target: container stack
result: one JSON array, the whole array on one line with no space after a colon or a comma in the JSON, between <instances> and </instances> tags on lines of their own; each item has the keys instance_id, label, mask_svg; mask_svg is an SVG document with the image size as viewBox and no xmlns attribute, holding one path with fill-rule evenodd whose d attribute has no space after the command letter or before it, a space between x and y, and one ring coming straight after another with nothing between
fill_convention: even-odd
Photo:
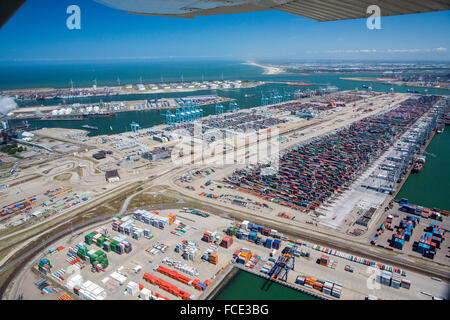
<instances>
[{"instance_id":1,"label":"container stack","mask_svg":"<svg viewBox=\"0 0 450 320\"><path fill-rule=\"evenodd\" d=\"M202 256L202 260L212 262L210 263L217 264L218 259L217 254L218 250L218 246L214 244L211 244L208 248L203 254Z\"/></svg>"},{"instance_id":2,"label":"container stack","mask_svg":"<svg viewBox=\"0 0 450 320\"><path fill-rule=\"evenodd\" d=\"M149 229L143 229L143 236L148 239L151 239L152 237L151 233Z\"/></svg>"},{"instance_id":3,"label":"container stack","mask_svg":"<svg viewBox=\"0 0 450 320\"><path fill-rule=\"evenodd\" d=\"M298 275L295 282L298 284L303 285L305 284L306 278L306 277L302 275Z\"/></svg>"},{"instance_id":4,"label":"container stack","mask_svg":"<svg viewBox=\"0 0 450 320\"><path fill-rule=\"evenodd\" d=\"M228 236L225 236L222 240L220 246L225 248L229 248L233 243L233 241L232 237Z\"/></svg>"},{"instance_id":5,"label":"container stack","mask_svg":"<svg viewBox=\"0 0 450 320\"><path fill-rule=\"evenodd\" d=\"M381 270L390 271L392 271L391 272L395 270L401 273L402 276L406 276L406 271L386 265L373 261L359 257L355 256L342 252L317 245L312 245L311 248L320 252L340 257L347 260L369 266L375 267Z\"/></svg>"},{"instance_id":6,"label":"container stack","mask_svg":"<svg viewBox=\"0 0 450 320\"><path fill-rule=\"evenodd\" d=\"M386 286L390 286L392 275L392 273L388 271L383 271L380 277L380 283L386 285Z\"/></svg>"},{"instance_id":7,"label":"container stack","mask_svg":"<svg viewBox=\"0 0 450 320\"><path fill-rule=\"evenodd\" d=\"M148 273L144 273L143 279L149 282L174 295L183 299L183 300L187 300L191 299L191 295L189 293L185 292L177 287L159 278Z\"/></svg>"},{"instance_id":8,"label":"container stack","mask_svg":"<svg viewBox=\"0 0 450 320\"><path fill-rule=\"evenodd\" d=\"M185 208L184 211L185 212L196 215L206 218L207 217L209 217L209 214L205 212L190 208Z\"/></svg>"},{"instance_id":9,"label":"container stack","mask_svg":"<svg viewBox=\"0 0 450 320\"><path fill-rule=\"evenodd\" d=\"M112 229L117 232L118 232L119 228L119 227L123 222L121 217L117 216L118 217L113 218Z\"/></svg>"},{"instance_id":10,"label":"container stack","mask_svg":"<svg viewBox=\"0 0 450 320\"><path fill-rule=\"evenodd\" d=\"M294 249L293 254L296 257L303 257L307 258L311 255L310 254L308 251L300 249Z\"/></svg>"},{"instance_id":11,"label":"container stack","mask_svg":"<svg viewBox=\"0 0 450 320\"><path fill-rule=\"evenodd\" d=\"M411 283L409 280L403 279L401 281L401 287L406 289L410 289Z\"/></svg>"},{"instance_id":12,"label":"container stack","mask_svg":"<svg viewBox=\"0 0 450 320\"><path fill-rule=\"evenodd\" d=\"M261 174L270 164L265 164L234 171L232 175L228 177L224 181L263 199L296 209L308 211L319 207L324 201L351 184L359 175L379 154L393 143L394 139L404 133L413 122L429 110L435 98L420 98L416 100L410 99L394 109L384 113L368 117L327 135L293 148L279 158L279 169L276 174L270 175Z\"/></svg>"},{"instance_id":13,"label":"container stack","mask_svg":"<svg viewBox=\"0 0 450 320\"><path fill-rule=\"evenodd\" d=\"M190 226L185 224L181 222L179 222L177 227L172 231L170 232L178 236L184 235L190 228Z\"/></svg>"},{"instance_id":14,"label":"container stack","mask_svg":"<svg viewBox=\"0 0 450 320\"><path fill-rule=\"evenodd\" d=\"M432 222L426 230L427 232L421 236L419 242L414 244L413 249L420 253L425 257L432 259L434 259L437 249L441 249L441 244L445 239L445 230L439 225L435 222Z\"/></svg>"},{"instance_id":15,"label":"container stack","mask_svg":"<svg viewBox=\"0 0 450 320\"><path fill-rule=\"evenodd\" d=\"M263 246L267 248L272 248L272 240L273 239L267 238L264 243Z\"/></svg>"},{"instance_id":16,"label":"container stack","mask_svg":"<svg viewBox=\"0 0 450 320\"><path fill-rule=\"evenodd\" d=\"M166 257L162 261L162 263L166 264L173 267L175 270L183 272L192 276L198 276L199 274L198 269L192 266L190 266L180 261L173 261Z\"/></svg>"},{"instance_id":17,"label":"container stack","mask_svg":"<svg viewBox=\"0 0 450 320\"><path fill-rule=\"evenodd\" d=\"M256 232L249 232L248 237L248 241L255 242L258 237Z\"/></svg>"},{"instance_id":18,"label":"container stack","mask_svg":"<svg viewBox=\"0 0 450 320\"><path fill-rule=\"evenodd\" d=\"M252 256L252 251L248 249L243 248L238 251L235 262L239 264L243 264L244 265L249 261Z\"/></svg>"},{"instance_id":19,"label":"container stack","mask_svg":"<svg viewBox=\"0 0 450 320\"><path fill-rule=\"evenodd\" d=\"M79 291L78 289L79 295L80 297L85 300L103 300L106 298L107 294L105 290L103 288L88 280L81 285Z\"/></svg>"},{"instance_id":20,"label":"container stack","mask_svg":"<svg viewBox=\"0 0 450 320\"><path fill-rule=\"evenodd\" d=\"M390 286L396 289L399 289L401 285L401 276L399 274L395 273L392 276Z\"/></svg>"},{"instance_id":21,"label":"container stack","mask_svg":"<svg viewBox=\"0 0 450 320\"><path fill-rule=\"evenodd\" d=\"M393 235L393 241L391 242L393 247L401 250L403 249L405 237L405 229L403 229L399 228L396 234Z\"/></svg>"},{"instance_id":22,"label":"container stack","mask_svg":"<svg viewBox=\"0 0 450 320\"><path fill-rule=\"evenodd\" d=\"M334 284L332 281L325 281L325 283L324 283L322 292L328 295L331 295L332 293L332 291Z\"/></svg>"},{"instance_id":23,"label":"container stack","mask_svg":"<svg viewBox=\"0 0 450 320\"><path fill-rule=\"evenodd\" d=\"M108 267L109 263L106 253L101 250L96 251L92 250L89 250L86 255L86 256L89 260L92 266L92 270L98 272L102 271Z\"/></svg>"},{"instance_id":24,"label":"container stack","mask_svg":"<svg viewBox=\"0 0 450 320\"><path fill-rule=\"evenodd\" d=\"M336 284L332 281L324 281L316 278L301 274L299 274L296 279L296 283L310 289L314 289L319 291L325 294L330 295L336 298L340 298L342 290L342 285Z\"/></svg>"},{"instance_id":25,"label":"container stack","mask_svg":"<svg viewBox=\"0 0 450 320\"><path fill-rule=\"evenodd\" d=\"M277 251L280 247L280 241L278 240L274 240L272 244L272 248L277 249Z\"/></svg>"},{"instance_id":26,"label":"container stack","mask_svg":"<svg viewBox=\"0 0 450 320\"><path fill-rule=\"evenodd\" d=\"M261 257L255 254L256 255L253 255L245 265L245 267L247 267L251 269L253 269L257 263L258 263L261 258Z\"/></svg>"},{"instance_id":27,"label":"container stack","mask_svg":"<svg viewBox=\"0 0 450 320\"><path fill-rule=\"evenodd\" d=\"M318 279L317 278L313 285L313 288L319 291L322 291L324 283L324 282Z\"/></svg>"},{"instance_id":28,"label":"container stack","mask_svg":"<svg viewBox=\"0 0 450 320\"><path fill-rule=\"evenodd\" d=\"M201 240L209 243L213 242L216 238L217 236L217 232L212 232L208 231L204 233Z\"/></svg>"},{"instance_id":29,"label":"container stack","mask_svg":"<svg viewBox=\"0 0 450 320\"><path fill-rule=\"evenodd\" d=\"M263 266L260 270L261 273L268 274L275 264L275 260L271 258L263 265Z\"/></svg>"},{"instance_id":30,"label":"container stack","mask_svg":"<svg viewBox=\"0 0 450 320\"><path fill-rule=\"evenodd\" d=\"M132 281L130 281L127 286L125 290L128 295L133 296L137 296L139 292L139 285L136 283Z\"/></svg>"},{"instance_id":31,"label":"container stack","mask_svg":"<svg viewBox=\"0 0 450 320\"><path fill-rule=\"evenodd\" d=\"M51 271L52 266L49 260L45 258L43 259L41 259L38 265L38 270L44 274L47 275L49 275Z\"/></svg>"},{"instance_id":32,"label":"container stack","mask_svg":"<svg viewBox=\"0 0 450 320\"><path fill-rule=\"evenodd\" d=\"M133 215L133 218L138 221L140 221L146 224L149 224L160 229L164 229L166 226L170 225L170 221L174 219L172 216L172 218L164 217L159 216L158 212L156 210L152 213L149 212L144 210L136 210Z\"/></svg>"},{"instance_id":33,"label":"container stack","mask_svg":"<svg viewBox=\"0 0 450 320\"><path fill-rule=\"evenodd\" d=\"M176 220L176 215L172 213L167 216L167 217L169 220L169 224L172 225Z\"/></svg>"},{"instance_id":34,"label":"container stack","mask_svg":"<svg viewBox=\"0 0 450 320\"><path fill-rule=\"evenodd\" d=\"M342 285L335 283L333 287L331 292L331 296L332 296L336 298L340 298L342 291Z\"/></svg>"},{"instance_id":35,"label":"container stack","mask_svg":"<svg viewBox=\"0 0 450 320\"><path fill-rule=\"evenodd\" d=\"M208 261L213 264L216 265L217 265L218 261L218 255L215 253L210 253L209 255L209 259Z\"/></svg>"},{"instance_id":36,"label":"container stack","mask_svg":"<svg viewBox=\"0 0 450 320\"><path fill-rule=\"evenodd\" d=\"M199 248L199 244L194 241L190 241L184 240L175 246L175 252L181 252L182 257L186 260L190 260L193 261L198 255L200 249Z\"/></svg>"},{"instance_id":37,"label":"container stack","mask_svg":"<svg viewBox=\"0 0 450 320\"><path fill-rule=\"evenodd\" d=\"M325 255L322 255L320 258L320 265L324 266L328 266L329 261L329 257Z\"/></svg>"}]
</instances>

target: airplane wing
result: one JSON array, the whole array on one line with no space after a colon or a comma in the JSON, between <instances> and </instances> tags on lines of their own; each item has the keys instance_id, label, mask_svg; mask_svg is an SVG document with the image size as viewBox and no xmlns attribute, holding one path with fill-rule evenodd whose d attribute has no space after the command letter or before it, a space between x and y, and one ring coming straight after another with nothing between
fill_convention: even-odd
<instances>
[{"instance_id":1,"label":"airplane wing","mask_svg":"<svg viewBox=\"0 0 450 320\"><path fill-rule=\"evenodd\" d=\"M332 0L93 0L111 7L134 14L160 16L191 18L198 16L203 16L236 13L277 10L320 21L329 21L364 18L368 17L367 8L371 5L376 5L380 7L382 16L386 16L430 12L435 11L450 10L450 0L444 0Z\"/></svg>"},{"instance_id":2,"label":"airplane wing","mask_svg":"<svg viewBox=\"0 0 450 320\"><path fill-rule=\"evenodd\" d=\"M12 1L0 1L0 29L13 15L23 4L27 0L16 0Z\"/></svg>"}]
</instances>

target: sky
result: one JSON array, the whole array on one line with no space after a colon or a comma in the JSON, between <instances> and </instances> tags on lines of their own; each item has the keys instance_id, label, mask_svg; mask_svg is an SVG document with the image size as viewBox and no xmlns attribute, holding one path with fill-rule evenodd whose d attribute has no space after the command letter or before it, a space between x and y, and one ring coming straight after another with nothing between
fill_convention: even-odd
<instances>
[{"instance_id":1,"label":"sky","mask_svg":"<svg viewBox=\"0 0 450 320\"><path fill-rule=\"evenodd\" d=\"M220 58L246 60L295 59L401 60L450 60L450 11L388 17L381 17L381 30L369 30L364 19L324 22L320 22L286 13L274 11L198 17L191 19L145 16L133 15L110 8L90 0L28 0L0 30L0 61L21 60L109 59L138 58ZM69 30L66 26L66 21L69 16L66 12L68 5L78 5L81 10L81 30Z\"/></svg>"}]
</instances>

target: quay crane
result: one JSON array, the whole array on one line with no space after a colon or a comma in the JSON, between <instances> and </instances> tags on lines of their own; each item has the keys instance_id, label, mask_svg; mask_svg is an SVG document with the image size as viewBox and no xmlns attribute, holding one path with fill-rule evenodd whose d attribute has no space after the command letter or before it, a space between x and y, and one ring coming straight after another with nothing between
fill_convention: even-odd
<instances>
[{"instance_id":1,"label":"quay crane","mask_svg":"<svg viewBox=\"0 0 450 320\"><path fill-rule=\"evenodd\" d=\"M219 115L223 113L223 109L224 109L223 105L221 104L216 103L215 107L215 111L216 115Z\"/></svg>"},{"instance_id":2,"label":"quay crane","mask_svg":"<svg viewBox=\"0 0 450 320\"><path fill-rule=\"evenodd\" d=\"M266 97L263 93L262 91L261 93L261 105L264 106L269 104L269 98Z\"/></svg>"},{"instance_id":3,"label":"quay crane","mask_svg":"<svg viewBox=\"0 0 450 320\"><path fill-rule=\"evenodd\" d=\"M238 107L238 104L234 101L230 101L229 106L229 112L233 112L237 111Z\"/></svg>"},{"instance_id":4,"label":"quay crane","mask_svg":"<svg viewBox=\"0 0 450 320\"><path fill-rule=\"evenodd\" d=\"M268 274L272 280L278 280L279 277L281 281L287 281L289 271L294 270L295 262L295 258L293 254L293 248L285 247L282 252L282 253L278 258L276 262Z\"/></svg>"},{"instance_id":5,"label":"quay crane","mask_svg":"<svg viewBox=\"0 0 450 320\"><path fill-rule=\"evenodd\" d=\"M166 124L171 125L175 123L184 123L194 121L200 119L203 115L203 109L199 107L197 102L195 102L188 100L186 101L182 99L176 99L177 106L174 115L169 109L160 115L166 118Z\"/></svg>"}]
</instances>

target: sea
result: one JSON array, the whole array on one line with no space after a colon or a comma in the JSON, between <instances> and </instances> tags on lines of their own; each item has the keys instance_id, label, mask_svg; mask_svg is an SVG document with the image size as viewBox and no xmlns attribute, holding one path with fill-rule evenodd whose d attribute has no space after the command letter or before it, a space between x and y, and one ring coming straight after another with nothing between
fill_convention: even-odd
<instances>
[{"instance_id":1,"label":"sea","mask_svg":"<svg viewBox=\"0 0 450 320\"><path fill-rule=\"evenodd\" d=\"M213 80L252 80L270 82L265 85L246 89L206 90L178 93L138 94L104 97L90 97L67 100L66 103L89 103L119 101L125 101L214 94L235 99L241 109L245 109L261 105L261 95L269 96L275 90L282 94L291 93L299 89L315 89L329 85L337 87L341 90L363 89L362 85L371 86L374 91L388 92L392 86L377 83L343 80L339 77L372 77L381 76L381 73L313 73L308 75L294 74L286 74L266 75L263 68L247 64L243 61L235 60L190 59L184 60L147 60L91 61L65 61L0 63L0 91L24 88L69 88L72 80L74 87L91 87L95 80L98 86L108 86L140 83L142 78L143 84L167 82ZM57 127L81 129L86 124L100 128L89 132L91 136L125 132L131 130L130 123L137 122L143 129L164 123L164 110L150 110L148 111L139 111L121 112L110 118L91 118L84 121L50 121L28 120L31 130L47 127ZM56 104L53 100L20 102L18 107ZM306 82L320 84L307 87L290 86L273 82L284 82ZM394 86L394 92L406 92L410 88L425 94L425 89L401 86ZM450 94L449 90L429 88L428 94ZM214 106L203 107L205 116L214 112ZM12 126L19 126L22 121L10 121Z\"/></svg>"},{"instance_id":2,"label":"sea","mask_svg":"<svg viewBox=\"0 0 450 320\"><path fill-rule=\"evenodd\" d=\"M239 271L221 290L214 299L217 300L319 300L319 298L313 296L296 290L245 271Z\"/></svg>"}]
</instances>

